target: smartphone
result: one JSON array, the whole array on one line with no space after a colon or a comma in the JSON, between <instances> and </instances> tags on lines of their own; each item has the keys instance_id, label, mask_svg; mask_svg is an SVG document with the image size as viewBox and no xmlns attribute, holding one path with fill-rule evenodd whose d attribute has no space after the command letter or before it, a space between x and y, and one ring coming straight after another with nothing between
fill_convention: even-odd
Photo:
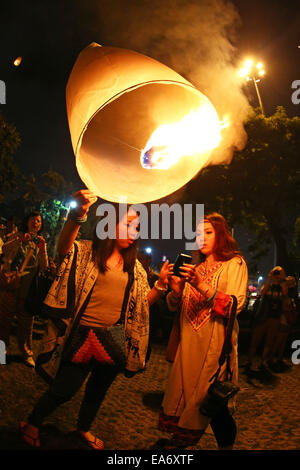
<instances>
[{"instance_id":1,"label":"smartphone","mask_svg":"<svg viewBox=\"0 0 300 470\"><path fill-rule=\"evenodd\" d=\"M190 255L185 255L187 254L180 253L177 257L174 266L174 275L179 277L183 277L182 276L179 270L180 267L185 264L191 264L192 258Z\"/></svg>"}]
</instances>

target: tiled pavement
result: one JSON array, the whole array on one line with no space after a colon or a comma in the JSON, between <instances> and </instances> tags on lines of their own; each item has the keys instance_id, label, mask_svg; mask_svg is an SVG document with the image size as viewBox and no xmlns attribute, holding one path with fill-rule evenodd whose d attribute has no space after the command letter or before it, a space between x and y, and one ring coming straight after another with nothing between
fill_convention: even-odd
<instances>
[{"instance_id":1,"label":"tiled pavement","mask_svg":"<svg viewBox=\"0 0 300 470\"><path fill-rule=\"evenodd\" d=\"M157 418L163 392L171 366L165 359L165 345L155 343L152 348L152 354L146 370L130 379L120 375L110 387L91 430L105 442L105 449L132 450L149 449L158 438L170 436L157 430ZM294 365L288 372L274 375L272 381L264 383L256 378L248 379L240 365L240 384L241 390L238 395L238 406L235 414L238 430L235 449L244 450L283 450L300 449L300 366ZM36 401L47 386L35 373L20 362L14 337L12 337L10 363L0 366L0 449L24 449L25 447L18 435L18 422L26 417ZM74 429L83 391L82 388L71 401L61 406L46 422L41 434L42 449L74 449L82 447L70 433ZM217 450L214 436L209 428L198 445L192 449ZM39 337L34 340L34 345L38 346ZM242 356L239 363L243 362Z\"/></svg>"}]
</instances>

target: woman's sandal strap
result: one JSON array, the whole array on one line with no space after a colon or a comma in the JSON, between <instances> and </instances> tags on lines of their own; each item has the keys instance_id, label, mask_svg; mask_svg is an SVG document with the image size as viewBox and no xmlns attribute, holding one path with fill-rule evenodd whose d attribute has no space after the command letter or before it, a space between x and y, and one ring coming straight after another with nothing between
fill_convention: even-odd
<instances>
[{"instance_id":1,"label":"woman's sandal strap","mask_svg":"<svg viewBox=\"0 0 300 470\"><path fill-rule=\"evenodd\" d=\"M93 436L93 439L90 439L84 436L79 432L79 435L83 442L87 444L90 447L96 450L102 450L104 449L104 445L103 441L95 436Z\"/></svg>"},{"instance_id":2,"label":"woman's sandal strap","mask_svg":"<svg viewBox=\"0 0 300 470\"><path fill-rule=\"evenodd\" d=\"M22 439L25 443L32 447L40 447L40 444L39 437L34 437L26 431L28 424L28 423L23 421L21 422L20 423L20 431Z\"/></svg>"}]
</instances>

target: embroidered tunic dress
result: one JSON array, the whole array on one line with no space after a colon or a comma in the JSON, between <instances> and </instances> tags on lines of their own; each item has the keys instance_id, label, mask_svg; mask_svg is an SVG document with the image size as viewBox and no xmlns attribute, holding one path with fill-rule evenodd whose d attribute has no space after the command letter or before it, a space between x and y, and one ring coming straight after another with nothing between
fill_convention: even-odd
<instances>
[{"instance_id":1,"label":"embroidered tunic dress","mask_svg":"<svg viewBox=\"0 0 300 470\"><path fill-rule=\"evenodd\" d=\"M238 314L241 310L245 301L248 278L246 263L241 257L235 257L225 262L218 262L213 265L205 273L204 262L197 268L203 280L212 287L218 289L212 305L207 306L203 296L187 282L183 295L180 316L180 341L163 400L163 409L164 419L176 424L173 430L182 428L194 431L204 430L209 423L209 418L200 414L199 409L207 393L210 379L218 369L218 363L225 337L224 319L228 314L231 304L231 295L236 295L238 303L237 312ZM233 371L233 382L237 384L238 376L237 349L238 323L235 319L232 338L231 367ZM224 378L226 364L223 365L219 379Z\"/></svg>"}]
</instances>

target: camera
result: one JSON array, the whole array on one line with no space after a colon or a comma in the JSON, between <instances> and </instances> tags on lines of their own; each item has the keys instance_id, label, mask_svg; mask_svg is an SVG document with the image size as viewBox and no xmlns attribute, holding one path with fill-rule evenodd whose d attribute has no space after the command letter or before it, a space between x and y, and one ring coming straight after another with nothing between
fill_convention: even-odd
<instances>
[{"instance_id":1,"label":"camera","mask_svg":"<svg viewBox=\"0 0 300 470\"><path fill-rule=\"evenodd\" d=\"M39 244L40 240L40 238L38 236L31 234L31 241L35 243L37 245Z\"/></svg>"},{"instance_id":2,"label":"camera","mask_svg":"<svg viewBox=\"0 0 300 470\"><path fill-rule=\"evenodd\" d=\"M199 410L202 415L210 417L214 417L228 402L240 389L240 388L231 382L227 381L222 381L217 380L212 384L210 386L207 395L204 400Z\"/></svg>"},{"instance_id":3,"label":"camera","mask_svg":"<svg viewBox=\"0 0 300 470\"><path fill-rule=\"evenodd\" d=\"M173 271L175 276L182 277L182 276L179 269L182 265L191 263L192 257L189 255L187 255L182 253L178 255L175 262Z\"/></svg>"}]
</instances>

